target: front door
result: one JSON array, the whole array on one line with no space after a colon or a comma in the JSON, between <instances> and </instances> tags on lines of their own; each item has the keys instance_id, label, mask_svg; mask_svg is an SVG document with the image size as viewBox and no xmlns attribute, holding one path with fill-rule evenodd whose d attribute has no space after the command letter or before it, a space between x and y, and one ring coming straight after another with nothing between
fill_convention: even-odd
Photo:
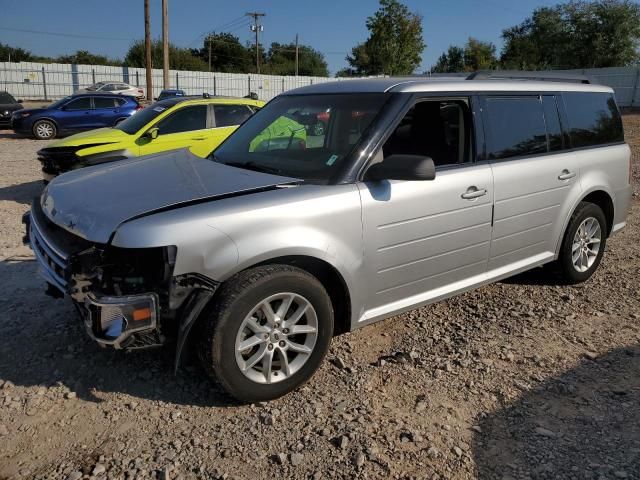
<instances>
[{"instance_id":1,"label":"front door","mask_svg":"<svg viewBox=\"0 0 640 480\"><path fill-rule=\"evenodd\" d=\"M143 135L138 141L140 156L166 151L188 147L191 152L202 157L206 156L211 151L207 151L209 138L208 119L208 110L207 105L193 105L183 107L159 121L155 126L159 129L157 138L153 139Z\"/></svg>"},{"instance_id":2,"label":"front door","mask_svg":"<svg viewBox=\"0 0 640 480\"><path fill-rule=\"evenodd\" d=\"M572 188L579 188L579 166L574 154L561 152L564 141L554 94L553 95L488 96L483 99L483 116L487 141L487 154L492 166L495 189L495 208L489 270L514 270L527 264L542 262L553 258L564 221L563 212L568 211Z\"/></svg>"},{"instance_id":3,"label":"front door","mask_svg":"<svg viewBox=\"0 0 640 480\"><path fill-rule=\"evenodd\" d=\"M472 127L469 98L440 100L430 99L416 103L386 142L380 155L384 157L394 154L412 154L432 157L436 166L436 178L432 181L365 181L359 184L362 201L365 260L369 274L371 294L367 300L365 321L385 316L386 312L412 307L444 296L469 284L480 281L486 270L490 244L493 195L493 182L491 168L488 164L475 164L471 139Z\"/></svg>"},{"instance_id":4,"label":"front door","mask_svg":"<svg viewBox=\"0 0 640 480\"><path fill-rule=\"evenodd\" d=\"M92 112L91 97L81 97L72 100L63 106L60 113L57 117L58 122L61 130L82 130L92 128L91 118L92 120Z\"/></svg>"}]
</instances>

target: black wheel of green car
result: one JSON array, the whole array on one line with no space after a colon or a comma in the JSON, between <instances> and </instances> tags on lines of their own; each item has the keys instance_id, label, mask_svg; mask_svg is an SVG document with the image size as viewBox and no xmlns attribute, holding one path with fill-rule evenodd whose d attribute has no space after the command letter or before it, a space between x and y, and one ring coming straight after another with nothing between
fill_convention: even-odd
<instances>
[{"instance_id":1,"label":"black wheel of green car","mask_svg":"<svg viewBox=\"0 0 640 480\"><path fill-rule=\"evenodd\" d=\"M56 124L49 120L40 120L35 122L32 129L34 135L36 139L43 140L47 140L55 138L57 133L57 129Z\"/></svg>"},{"instance_id":2,"label":"black wheel of green car","mask_svg":"<svg viewBox=\"0 0 640 480\"><path fill-rule=\"evenodd\" d=\"M328 349L333 333L333 309L330 299L321 283L306 271L288 265L272 265L255 268L242 272L223 284L218 291L211 306L200 322L199 356L204 367L210 375L221 384L230 395L243 402L255 402L275 399L295 389L307 381L319 367Z\"/></svg>"},{"instance_id":3,"label":"black wheel of green car","mask_svg":"<svg viewBox=\"0 0 640 480\"><path fill-rule=\"evenodd\" d=\"M565 282L571 284L581 283L590 278L599 266L605 249L607 237L607 225L606 218L601 208L593 203L581 202L573 213L564 236L556 266Z\"/></svg>"}]
</instances>

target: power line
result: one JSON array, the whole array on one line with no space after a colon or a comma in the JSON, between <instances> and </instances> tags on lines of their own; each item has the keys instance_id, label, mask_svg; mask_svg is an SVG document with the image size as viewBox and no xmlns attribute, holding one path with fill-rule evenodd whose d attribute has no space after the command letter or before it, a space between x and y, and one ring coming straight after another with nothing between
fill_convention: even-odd
<instances>
[{"instance_id":1,"label":"power line","mask_svg":"<svg viewBox=\"0 0 640 480\"><path fill-rule=\"evenodd\" d=\"M91 39L112 40L131 41L131 38L101 36L87 35L67 33L36 30L22 29L0 26L0 30L12 31L16 32L38 34L56 36L64 37L81 38Z\"/></svg>"}]
</instances>

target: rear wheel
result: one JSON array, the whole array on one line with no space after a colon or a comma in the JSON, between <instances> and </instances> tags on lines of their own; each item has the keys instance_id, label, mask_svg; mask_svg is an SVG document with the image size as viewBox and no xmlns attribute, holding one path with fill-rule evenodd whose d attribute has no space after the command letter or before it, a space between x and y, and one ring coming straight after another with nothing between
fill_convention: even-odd
<instances>
[{"instance_id":1,"label":"rear wheel","mask_svg":"<svg viewBox=\"0 0 640 480\"><path fill-rule=\"evenodd\" d=\"M199 355L205 369L233 396L239 400L247 402L265 401L279 397L295 389L308 380L320 365L328 349L333 332L333 309L330 299L321 283L306 271L286 265L271 265L248 270L239 274L221 286L209 311L202 320L199 350Z\"/></svg>"},{"instance_id":2,"label":"rear wheel","mask_svg":"<svg viewBox=\"0 0 640 480\"><path fill-rule=\"evenodd\" d=\"M606 244L607 226L606 219L601 208L593 203L581 202L576 209L571 218L564 237L557 265L561 275L566 282L573 284L583 282L590 278L598 267L602 258Z\"/></svg>"},{"instance_id":3,"label":"rear wheel","mask_svg":"<svg viewBox=\"0 0 640 480\"><path fill-rule=\"evenodd\" d=\"M56 125L52 122L48 120L38 120L33 126L33 133L35 137L40 140L48 140L56 137L57 131Z\"/></svg>"}]
</instances>

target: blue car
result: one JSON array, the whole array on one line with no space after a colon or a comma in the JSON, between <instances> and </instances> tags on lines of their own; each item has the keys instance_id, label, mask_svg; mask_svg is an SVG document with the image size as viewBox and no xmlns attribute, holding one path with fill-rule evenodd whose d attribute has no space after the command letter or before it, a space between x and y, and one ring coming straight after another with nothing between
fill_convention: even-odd
<instances>
[{"instance_id":1,"label":"blue car","mask_svg":"<svg viewBox=\"0 0 640 480\"><path fill-rule=\"evenodd\" d=\"M11 128L17 133L30 136L43 140L50 140L60 135L98 128L114 126L132 115L137 111L143 108L134 97L120 95L98 94L78 94L61 99L44 108L19 110L11 116Z\"/></svg>"},{"instance_id":2,"label":"blue car","mask_svg":"<svg viewBox=\"0 0 640 480\"><path fill-rule=\"evenodd\" d=\"M186 96L186 94L184 90L176 89L166 89L161 91L159 96L155 99L158 101L163 100L169 98Z\"/></svg>"}]
</instances>

